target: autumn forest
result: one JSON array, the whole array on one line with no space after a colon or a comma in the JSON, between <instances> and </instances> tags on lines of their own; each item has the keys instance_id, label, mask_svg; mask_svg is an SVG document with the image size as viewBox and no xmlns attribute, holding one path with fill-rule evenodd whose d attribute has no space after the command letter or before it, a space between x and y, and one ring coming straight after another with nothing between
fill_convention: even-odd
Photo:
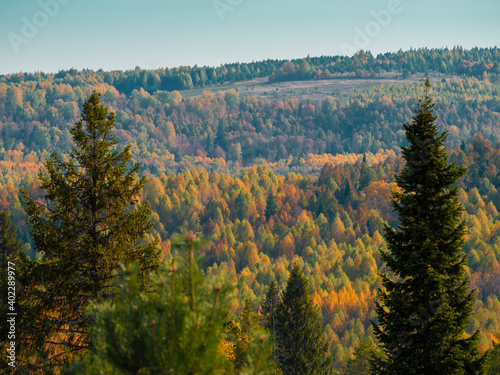
<instances>
[{"instance_id":1,"label":"autumn forest","mask_svg":"<svg viewBox=\"0 0 500 375\"><path fill-rule=\"evenodd\" d=\"M180 67L171 69L118 71L66 70L53 74L39 73L0 75L0 210L4 212L0 237L18 233L8 260L16 259L25 291L18 291L18 304L27 316L38 316L29 306L53 306L52 322L68 321L55 330L40 323L40 337L19 333L33 347L17 349L20 373L170 373L142 362L140 367L111 365L109 372L98 372L109 363L93 349L129 345L138 351L142 344L123 333L130 329L147 342L163 335L173 338L164 354L151 355L151 363L178 363L177 373L198 374L369 374L375 367L384 373L381 339L374 328L383 321L377 307L385 284L382 274L394 274L395 265L388 261L388 228L399 228L407 222L393 205L393 192L404 195L409 189L402 182L411 159L402 150L413 145L404 126L432 107L438 132L446 132L444 160L468 171L451 182L463 211L459 217L463 222L464 277L468 277L467 291L475 290L469 321L464 323L464 338L476 333L478 354L488 353L482 374L500 374L500 151L500 49L455 49L420 49L377 55L361 51L352 57L328 56L222 65L218 67ZM82 168L93 165L86 156L93 130L104 143L94 151L103 156L102 171L109 185L93 185L99 195L91 203L109 214L101 217L108 227L78 238L77 215L68 204L81 198L63 183L86 178ZM345 94L339 90L321 98L291 97L269 88L267 97L256 97L244 89L219 89L223 85L250 81L265 78L264 85L327 80L334 82L371 82L370 87ZM316 342L314 358L304 362L294 348L285 350L285 343L299 340L285 323L292 317L293 290L304 290L304 308L314 319L304 322L305 342ZM67 276L57 282L72 286L67 302L49 305L50 285L27 286L30 278L52 278L58 259L79 278ZM155 317L151 335L132 325L136 308L144 311L150 322L152 311L175 311L172 322L186 316L187 328L172 332ZM177 357L185 348L180 338L178 348L173 337L190 337L201 345L190 347L192 361ZM63 340L61 328L92 327L88 341L78 329ZM93 246L86 261L75 260L91 240ZM54 360L59 347L53 342L64 342L69 351ZM430 97L436 106L421 104L424 97ZM51 237L51 226L65 229ZM84 127L94 121L105 129ZM118 292L103 292L112 284ZM172 305L161 310L165 299ZM201 366L211 358L211 368ZM111 317L119 328L110 328ZM159 292L138 294L152 288ZM2 341L8 327L2 326ZM112 299L116 293L127 297Z\"/></svg>"}]
</instances>

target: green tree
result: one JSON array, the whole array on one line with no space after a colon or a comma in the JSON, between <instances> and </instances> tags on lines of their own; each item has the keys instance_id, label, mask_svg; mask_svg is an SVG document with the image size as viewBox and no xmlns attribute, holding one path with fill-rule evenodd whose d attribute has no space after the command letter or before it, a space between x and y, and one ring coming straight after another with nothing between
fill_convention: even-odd
<instances>
[{"instance_id":1,"label":"green tree","mask_svg":"<svg viewBox=\"0 0 500 375\"><path fill-rule=\"evenodd\" d=\"M252 198L251 194L246 191L241 190L236 197L234 203L234 215L236 219L243 220L248 217L251 207L252 203Z\"/></svg>"},{"instance_id":2,"label":"green tree","mask_svg":"<svg viewBox=\"0 0 500 375\"><path fill-rule=\"evenodd\" d=\"M24 294L30 298L25 304L27 310L20 325L27 334L21 346L32 352L26 354L23 359L31 370L54 367L88 346L88 326L91 319L84 313L91 300L100 302L111 298L116 292L114 287L115 273L121 262L138 262L142 288L148 283L145 275L157 268L159 263L158 241L147 242L145 238L152 226L149 204L139 205L138 197L146 179L137 180L138 162L128 170L127 165L130 161L130 146L119 152L116 148L116 138L113 134L115 116L100 104L100 94L94 92L83 105L82 118L71 131L75 145L67 162L62 160L54 153L45 164L46 171L40 171L41 188L45 191L45 200L41 203L31 198L26 190L22 190L23 205L29 217L35 249L43 256L37 261L25 261L22 282L26 289Z\"/></svg>"},{"instance_id":3,"label":"green tree","mask_svg":"<svg viewBox=\"0 0 500 375\"><path fill-rule=\"evenodd\" d=\"M17 239L17 229L12 222L10 213L6 211L0 211L0 246L2 257L2 270L5 270L7 266L7 262L16 256L22 247L22 242Z\"/></svg>"},{"instance_id":4,"label":"green tree","mask_svg":"<svg viewBox=\"0 0 500 375\"><path fill-rule=\"evenodd\" d=\"M273 280L269 286L269 288L264 300L262 302L260 311L262 319L263 326L271 332L273 349L272 356L273 362L277 363L276 333L276 311L279 304L280 303L279 292L277 285L277 283Z\"/></svg>"},{"instance_id":5,"label":"green tree","mask_svg":"<svg viewBox=\"0 0 500 375\"><path fill-rule=\"evenodd\" d=\"M296 263L292 269L284 292L276 312L276 332L278 348L278 360L280 368L284 375L295 374L307 375L312 374L329 374L332 360L328 354L328 344L323 334L318 310L314 305L309 288L309 282Z\"/></svg>"},{"instance_id":6,"label":"green tree","mask_svg":"<svg viewBox=\"0 0 500 375\"><path fill-rule=\"evenodd\" d=\"M271 192L268 196L266 202L266 207L265 212L266 220L270 220L268 219L275 214L278 208L276 201L276 198L273 191L271 191Z\"/></svg>"},{"instance_id":7,"label":"green tree","mask_svg":"<svg viewBox=\"0 0 500 375\"><path fill-rule=\"evenodd\" d=\"M378 323L374 324L375 333L387 358L373 361L377 372L383 374L483 374L485 358L479 356L477 347L478 331L468 338L462 338L473 309L474 293L468 291L468 278L466 274L467 259L462 249L465 223L460 220L462 209L457 196L457 187L452 187L466 172L465 168L448 163L446 151L443 145L446 139L447 133L439 134L432 111L434 104L429 95L430 84L427 79L425 99L419 101L419 106L410 124L404 125L409 146L401 148L406 165L395 179L402 192L394 192L392 204L401 219L397 230L385 226L385 233L389 251L382 251L382 256L394 276L382 275L383 288L380 292L380 301L376 306Z\"/></svg>"},{"instance_id":8,"label":"green tree","mask_svg":"<svg viewBox=\"0 0 500 375\"><path fill-rule=\"evenodd\" d=\"M225 336L225 327L234 287L223 278L207 281L198 266L196 255L207 242L190 234L173 238L173 247L177 250L178 260L173 260L171 266L163 266L157 276L153 276L153 291L141 292L137 267L124 266L119 290L115 298L102 304L93 303L90 314L93 320L91 347L84 359L73 363L69 372L74 374L218 374L229 369L230 365L228 358L222 352L221 345ZM247 345L241 356L249 354L251 360L241 366L241 373L261 374L265 363L261 360L267 338L264 334L255 345ZM243 320L251 326L256 320L249 311L248 317L241 316Z\"/></svg>"},{"instance_id":9,"label":"green tree","mask_svg":"<svg viewBox=\"0 0 500 375\"><path fill-rule=\"evenodd\" d=\"M500 344L496 343L498 344L493 343L493 347L490 351L489 356L489 362L487 368L486 374L489 375L493 375L500 374Z\"/></svg>"},{"instance_id":10,"label":"green tree","mask_svg":"<svg viewBox=\"0 0 500 375\"><path fill-rule=\"evenodd\" d=\"M233 369L235 373L240 373L241 369L246 365L248 365L247 354L254 335L264 333L263 327L260 327L259 322L259 316L254 311L250 301L246 298L244 307L240 315L238 320L231 320L228 324L228 328L230 340L233 344Z\"/></svg>"},{"instance_id":11,"label":"green tree","mask_svg":"<svg viewBox=\"0 0 500 375\"><path fill-rule=\"evenodd\" d=\"M10 213L5 211L0 211L0 245L2 257L2 267L0 271L0 290L2 291L0 309L1 316L5 317L0 324L0 347L5 348L10 348L10 342L9 338L10 330L10 324L6 321L13 317L6 314L17 310L16 302L12 298L15 286L16 282L15 272L18 256L22 247L22 242L17 239L17 229L12 222ZM0 366L5 369L5 374L10 373L14 373L14 369L7 364L11 361L7 358L8 352L4 351L0 359ZM10 265L11 272L9 276L8 269Z\"/></svg>"},{"instance_id":12,"label":"green tree","mask_svg":"<svg viewBox=\"0 0 500 375\"><path fill-rule=\"evenodd\" d=\"M361 339L354 352L354 358L348 358L344 366L344 375L371 375L371 361L376 350L376 346L370 338L365 337Z\"/></svg>"}]
</instances>

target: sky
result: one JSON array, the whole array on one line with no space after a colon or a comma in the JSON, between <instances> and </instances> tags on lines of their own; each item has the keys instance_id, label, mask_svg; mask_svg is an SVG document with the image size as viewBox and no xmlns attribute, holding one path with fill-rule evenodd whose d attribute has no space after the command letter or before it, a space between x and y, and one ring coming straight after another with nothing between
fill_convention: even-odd
<instances>
[{"instance_id":1,"label":"sky","mask_svg":"<svg viewBox=\"0 0 500 375\"><path fill-rule=\"evenodd\" d=\"M292 0L0 0L0 74L24 72L57 72L62 69L127 70L138 66L145 69L171 68L183 65L216 66L224 63L257 61L268 59L287 59L326 55L351 55L361 49L370 51L374 54L424 47L433 48L460 46L467 48L500 46L500 0L490 0Z\"/></svg>"}]
</instances>

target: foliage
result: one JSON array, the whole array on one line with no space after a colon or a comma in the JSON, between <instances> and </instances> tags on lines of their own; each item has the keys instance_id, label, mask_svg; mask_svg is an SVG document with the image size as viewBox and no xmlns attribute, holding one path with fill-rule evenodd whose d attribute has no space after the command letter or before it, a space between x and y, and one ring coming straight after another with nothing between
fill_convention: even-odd
<instances>
[{"instance_id":1,"label":"foliage","mask_svg":"<svg viewBox=\"0 0 500 375\"><path fill-rule=\"evenodd\" d=\"M284 374L326 374L330 373L331 359L328 354L328 345L322 333L322 327L318 312L309 293L309 283L296 263L292 270L285 290L276 311L276 336L279 367Z\"/></svg>"},{"instance_id":2,"label":"foliage","mask_svg":"<svg viewBox=\"0 0 500 375\"><path fill-rule=\"evenodd\" d=\"M481 77L486 74L499 74L500 52L498 48L475 48L465 51L461 46L452 49L420 49L381 54L374 56L369 52L359 51L352 56L334 56L308 57L301 59L283 60L271 59L249 63L236 63L224 64L217 67L192 67L162 68L155 70L148 70L137 67L133 70L108 72L85 69L81 71L74 69L62 70L55 74L38 73L24 73L0 76L0 81L9 83L50 81L61 84L80 85L86 82L101 84L108 83L127 95L134 90L143 90L153 93L158 90L173 91L193 88L270 76L269 81L314 79L329 79L344 75L355 77L362 77L395 70L407 75L417 73L427 73L432 70L448 74L460 74ZM20 102L13 99L11 104L14 109Z\"/></svg>"},{"instance_id":3,"label":"foliage","mask_svg":"<svg viewBox=\"0 0 500 375\"><path fill-rule=\"evenodd\" d=\"M16 289L16 269L22 245L21 241L17 239L17 228L12 222L10 213L5 211L0 211L0 245L2 260L2 266L0 270L0 290L2 291L0 307L0 313L4 318L0 324L0 346L5 349L10 348L10 343L12 339L10 330L11 326L8 321L14 316L9 316L8 312L16 311L16 307L15 299L9 298L16 295L18 287ZM3 351L8 354L0 356L0 366L4 367L5 374L10 373L14 373L14 368L8 364L13 362L8 358L9 352Z\"/></svg>"},{"instance_id":4,"label":"foliage","mask_svg":"<svg viewBox=\"0 0 500 375\"><path fill-rule=\"evenodd\" d=\"M480 357L477 347L478 335L477 331L469 338L462 338L473 311L474 293L468 290L469 279L465 273L467 261L462 249L465 224L460 218L462 211L458 198L458 187L452 187L467 170L448 163L446 152L443 146L447 133L439 134L432 111L433 103L426 90L426 97L420 103L411 124L404 124L409 146L401 148L406 165L396 177L396 182L402 190L394 193L392 203L400 218L398 230L386 226L385 231L388 247L388 251L382 251L382 257L394 276L382 275L383 288L380 292L380 301L376 306L378 322L374 324L375 334L388 358L373 362L378 374L484 374L484 357ZM428 80L425 87L429 90L430 84Z\"/></svg>"},{"instance_id":5,"label":"foliage","mask_svg":"<svg viewBox=\"0 0 500 375\"><path fill-rule=\"evenodd\" d=\"M364 337L360 341L354 351L354 355L352 358L348 358L345 362L344 370L343 375L369 375L372 373L371 362L373 358L377 353L377 347L370 338Z\"/></svg>"},{"instance_id":6,"label":"foliage","mask_svg":"<svg viewBox=\"0 0 500 375\"><path fill-rule=\"evenodd\" d=\"M233 287L226 280L213 280L209 283L203 281L202 275L193 260L204 243L190 234L183 236L177 236L175 244L183 261L172 260L170 267L165 265L152 281L153 290L141 293L138 267L123 266L119 290L115 298L102 304L93 303L90 315L94 322L92 326L92 346L83 361L73 364L72 374L167 374L171 373L188 374L213 374L218 373L229 366L228 359L221 349ZM261 341L259 347L265 344Z\"/></svg>"},{"instance_id":7,"label":"foliage","mask_svg":"<svg viewBox=\"0 0 500 375\"><path fill-rule=\"evenodd\" d=\"M137 199L151 204L153 227L147 241L160 237L163 255L167 257L176 252L171 243L172 233L187 229L209 237L213 244L203 250L203 268L209 277L226 274L238 281L238 297L229 311L238 318L247 298L256 309L264 298L271 282L285 280L295 262L302 262L304 273L310 282L313 300L321 310L323 329L331 349L335 368L339 370L363 337L371 336L370 320L375 318L374 305L380 282L378 274L388 271L380 258L379 248L387 246L382 236L384 223L396 227L400 221L390 205L391 191L395 189L394 175L405 165L397 146L406 142L400 124L411 119L415 97L423 94L421 83L408 82L376 86L353 95L338 91L325 100L287 99L276 93L263 100L247 96L240 92L205 93L189 99L188 94L140 87L145 82L154 83L152 72L89 72L68 71L58 74L21 74L1 77L0 92L0 208L10 212L29 257L39 259L17 191L22 186L36 202L43 202L44 192L36 175L54 150L65 162L74 144L70 132L79 113L78 109L95 89L102 92L101 101L114 112L118 147L130 146L131 161L141 163L141 172L149 177ZM463 248L468 257L467 272L478 297L467 334L480 330L479 347L482 353L498 340L500 330L499 277L500 146L494 144L499 140L499 94L496 85L461 75L433 85L438 128L449 132L447 143L449 160L469 169L469 173L458 181L460 202L464 205L467 231ZM403 64L403 58L431 67L440 65L445 57L447 67L459 66L462 59L490 64L495 56L481 50L405 52L392 54L389 71ZM274 195L277 208L272 216L266 217L266 203L271 191ZM345 63L372 61L366 52ZM239 153L235 143L241 143L241 163L228 160ZM18 294L19 307L31 305L30 300ZM323 64L306 59L312 70ZM131 85L118 87L117 82L125 82L129 73ZM440 74L429 72L433 81L441 81ZM351 74L336 61L340 74Z\"/></svg>"},{"instance_id":8,"label":"foliage","mask_svg":"<svg viewBox=\"0 0 500 375\"><path fill-rule=\"evenodd\" d=\"M267 374L273 374L276 366L270 357L271 347L269 344L269 339L264 328L259 323L259 315L255 313L248 298L245 302L244 307L238 319L232 319L227 323L228 341L231 345L229 356L232 360L233 365L228 374L237 374L244 373L253 367L257 358L262 366L260 370ZM251 355L252 349L255 353L255 347L259 348L257 356ZM261 345L257 344L262 340L266 340L265 344Z\"/></svg>"},{"instance_id":9,"label":"foliage","mask_svg":"<svg viewBox=\"0 0 500 375\"><path fill-rule=\"evenodd\" d=\"M305 173L317 173L324 164L325 154L330 154L339 160L342 153L361 154L368 152L376 154L381 150L399 150L398 146L405 140L399 124L410 120L412 114L409 108L415 104L415 96L422 95L421 83L417 82L405 82L376 86L361 92L349 93L337 92L322 100L288 98L277 96L261 99L234 91L216 92L204 91L194 98L176 91L154 90L150 92L139 87L129 92L113 86L114 80L55 78L51 75L30 80L22 76L6 78L5 83L0 82L0 130L0 160L11 161L22 159L33 162L46 160L51 152L68 154L72 145L70 130L78 115L78 109L94 90L102 92L102 101L116 113L116 133L120 146L131 145L130 152L134 161L141 163L143 170L159 176L163 172L167 174L196 165L202 165L208 169L236 172L243 166L265 162L281 174L290 171ZM438 127L451 130L448 143L451 148L461 144L463 139L467 144L478 131L495 144L499 139L499 88L486 80L480 81L475 77L455 76L435 85L437 104L435 110L439 118ZM88 78L102 73L85 72L81 77ZM471 52L472 58L479 59L480 54ZM484 61L494 59L485 52Z\"/></svg>"},{"instance_id":10,"label":"foliage","mask_svg":"<svg viewBox=\"0 0 500 375\"><path fill-rule=\"evenodd\" d=\"M71 131L75 145L67 162L54 153L45 164L46 171L41 170L38 175L44 195L42 199L31 198L27 190L22 190L24 208L28 215L34 244L41 257L33 261L24 260L21 284L25 289L23 293L29 301L25 304L29 310L22 318L23 341L19 345L25 352L20 361L32 370L50 368L66 360L69 354L82 351L87 347L89 318L84 311L91 300L98 302L107 300L115 294L114 273L121 262L138 261L142 288L147 284L146 274L158 268L159 257L156 239L149 243L145 238L152 226L149 205L137 206L137 198L145 182L145 178L136 182L137 163L127 172L127 164L130 160L129 146L122 153L114 149L117 142L112 132L114 125L114 115L99 103L99 94L93 93L83 107L82 118Z\"/></svg>"},{"instance_id":11,"label":"foliage","mask_svg":"<svg viewBox=\"0 0 500 375\"><path fill-rule=\"evenodd\" d=\"M17 230L16 226L12 222L10 213L5 211L0 211L0 245L2 260L2 271L7 269L7 261L14 261L22 247L22 243L17 237Z\"/></svg>"},{"instance_id":12,"label":"foliage","mask_svg":"<svg viewBox=\"0 0 500 375\"><path fill-rule=\"evenodd\" d=\"M272 341L272 362L277 363L278 361L276 329L276 312L280 302L280 298L279 293L276 282L272 281L270 284L264 300L261 302L260 312L262 320L263 326L270 332Z\"/></svg>"},{"instance_id":13,"label":"foliage","mask_svg":"<svg viewBox=\"0 0 500 375\"><path fill-rule=\"evenodd\" d=\"M491 350L489 354L489 361L486 372L487 375L492 375L500 373L500 344L496 343Z\"/></svg>"}]
</instances>

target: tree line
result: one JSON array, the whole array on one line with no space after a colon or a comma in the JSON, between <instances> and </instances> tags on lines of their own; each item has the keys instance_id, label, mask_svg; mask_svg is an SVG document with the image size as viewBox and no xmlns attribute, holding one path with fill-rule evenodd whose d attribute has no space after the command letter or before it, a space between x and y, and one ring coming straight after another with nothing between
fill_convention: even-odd
<instances>
[{"instance_id":1,"label":"tree line","mask_svg":"<svg viewBox=\"0 0 500 375\"><path fill-rule=\"evenodd\" d=\"M451 75L464 75L470 77L498 79L499 74L500 52L498 48L473 48L468 50L459 46L452 48L430 49L424 48L373 55L368 51L360 51L351 57L347 56L334 56L306 57L302 59L282 60L278 59L247 63L229 63L214 67L183 66L174 68L162 68L150 70L137 67L133 70L106 72L102 70L95 71L88 69L80 71L75 69L63 70L53 74L47 74L42 72L10 74L0 76L0 82L8 83L39 82L48 81L55 84L68 84L74 87L92 83L113 85L119 92L129 95L135 90L142 89L152 94L158 90L165 91L183 90L265 77L269 77L269 81L283 81L315 79L330 79L339 75L358 77L367 77L384 72L397 71L405 77L410 74L421 73L428 74L433 71Z\"/></svg>"}]
</instances>

